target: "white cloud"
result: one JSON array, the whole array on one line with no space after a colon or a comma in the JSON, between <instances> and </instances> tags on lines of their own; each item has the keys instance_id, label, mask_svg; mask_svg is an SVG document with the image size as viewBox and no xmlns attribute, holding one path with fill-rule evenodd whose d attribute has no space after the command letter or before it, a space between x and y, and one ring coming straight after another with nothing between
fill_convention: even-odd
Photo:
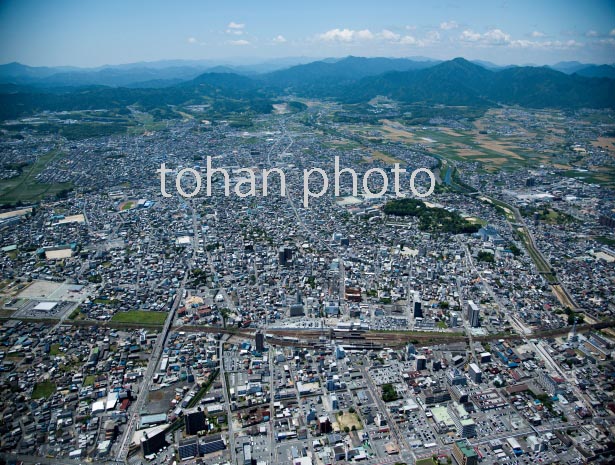
<instances>
[{"instance_id":1,"label":"white cloud","mask_svg":"<svg viewBox=\"0 0 615 465\"><path fill-rule=\"evenodd\" d=\"M482 35L471 30L464 30L459 38L463 41L468 42L476 42L480 40L481 40Z\"/></svg>"},{"instance_id":2,"label":"white cloud","mask_svg":"<svg viewBox=\"0 0 615 465\"><path fill-rule=\"evenodd\" d=\"M229 44L237 46L243 46L250 45L250 42L246 40L242 39L238 40L229 41Z\"/></svg>"},{"instance_id":3,"label":"white cloud","mask_svg":"<svg viewBox=\"0 0 615 465\"><path fill-rule=\"evenodd\" d=\"M374 34L368 29L363 29L365 30L360 30L356 32L356 37L361 40L371 40L374 38Z\"/></svg>"},{"instance_id":4,"label":"white cloud","mask_svg":"<svg viewBox=\"0 0 615 465\"><path fill-rule=\"evenodd\" d=\"M343 29L335 28L318 35L318 39L327 42L343 42L348 43L358 41L372 40L375 36L369 29L359 30L353 30L346 28Z\"/></svg>"},{"instance_id":5,"label":"white cloud","mask_svg":"<svg viewBox=\"0 0 615 465\"><path fill-rule=\"evenodd\" d=\"M486 32L483 37L489 45L507 45L510 41L510 35L505 33L499 29L491 29Z\"/></svg>"},{"instance_id":6,"label":"white cloud","mask_svg":"<svg viewBox=\"0 0 615 465\"><path fill-rule=\"evenodd\" d=\"M277 35L273 40L273 42L279 44L287 42L287 39L282 35Z\"/></svg>"},{"instance_id":7,"label":"white cloud","mask_svg":"<svg viewBox=\"0 0 615 465\"><path fill-rule=\"evenodd\" d=\"M189 37L187 40L187 42L191 44L195 44L199 42L198 41L195 37Z\"/></svg>"},{"instance_id":8,"label":"white cloud","mask_svg":"<svg viewBox=\"0 0 615 465\"><path fill-rule=\"evenodd\" d=\"M598 40L598 44L604 45L611 46L615 45L615 38L611 37L607 38Z\"/></svg>"},{"instance_id":9,"label":"white cloud","mask_svg":"<svg viewBox=\"0 0 615 465\"><path fill-rule=\"evenodd\" d=\"M512 40L508 45L512 48L523 48L546 49L569 49L578 48L583 46L583 44L572 39L567 41L561 41L557 40L553 41L542 41L520 40Z\"/></svg>"},{"instance_id":10,"label":"white cloud","mask_svg":"<svg viewBox=\"0 0 615 465\"><path fill-rule=\"evenodd\" d=\"M416 26L414 25L406 25L405 28L407 30L412 30L410 31L416 30Z\"/></svg>"},{"instance_id":11,"label":"white cloud","mask_svg":"<svg viewBox=\"0 0 615 465\"><path fill-rule=\"evenodd\" d=\"M499 29L491 29L483 34L478 33L471 30L464 30L459 39L464 42L476 43L482 45L490 46L503 45L508 45L511 41L510 35Z\"/></svg>"},{"instance_id":12,"label":"white cloud","mask_svg":"<svg viewBox=\"0 0 615 465\"><path fill-rule=\"evenodd\" d=\"M227 26L227 28L225 32L228 34L236 35L241 36L244 32L245 24L243 23L238 23L231 21Z\"/></svg>"},{"instance_id":13,"label":"white cloud","mask_svg":"<svg viewBox=\"0 0 615 465\"><path fill-rule=\"evenodd\" d=\"M455 29L459 27L459 24L455 21L446 21L441 23L440 24L440 29L443 30L450 30Z\"/></svg>"},{"instance_id":14,"label":"white cloud","mask_svg":"<svg viewBox=\"0 0 615 465\"><path fill-rule=\"evenodd\" d=\"M430 31L428 31L426 35L427 40L434 42L440 40L440 34L438 31L434 30Z\"/></svg>"},{"instance_id":15,"label":"white cloud","mask_svg":"<svg viewBox=\"0 0 615 465\"><path fill-rule=\"evenodd\" d=\"M382 42L395 45L415 45L422 46L440 39L438 31L432 31L428 33L426 39L418 39L411 35L403 35L387 29L384 29L379 32L373 32L368 29L360 30L354 30L346 28L342 29L336 28L325 32L316 36L317 39L324 42L334 42L351 44L372 41Z\"/></svg>"},{"instance_id":16,"label":"white cloud","mask_svg":"<svg viewBox=\"0 0 615 465\"><path fill-rule=\"evenodd\" d=\"M609 34L611 36L615 36L615 29L612 29Z\"/></svg>"},{"instance_id":17,"label":"white cloud","mask_svg":"<svg viewBox=\"0 0 615 465\"><path fill-rule=\"evenodd\" d=\"M600 34L596 31L594 30L590 30L585 33L586 38L587 37L598 37L599 35Z\"/></svg>"},{"instance_id":18,"label":"white cloud","mask_svg":"<svg viewBox=\"0 0 615 465\"><path fill-rule=\"evenodd\" d=\"M545 34L543 32L539 31L534 31L531 33L531 37L536 38L546 37L545 36Z\"/></svg>"},{"instance_id":19,"label":"white cloud","mask_svg":"<svg viewBox=\"0 0 615 465\"><path fill-rule=\"evenodd\" d=\"M569 49L582 47L583 44L574 40L563 41L555 40L540 41L523 39L512 39L510 35L499 29L492 29L482 34L469 30L464 30L459 38L461 42L465 42L469 45L480 46L506 46L512 48L558 49ZM533 34L532 37L540 37Z\"/></svg>"},{"instance_id":20,"label":"white cloud","mask_svg":"<svg viewBox=\"0 0 615 465\"><path fill-rule=\"evenodd\" d=\"M386 40L392 41L396 41L400 39L400 35L389 30L385 29L383 29L380 34L381 37Z\"/></svg>"},{"instance_id":21,"label":"white cloud","mask_svg":"<svg viewBox=\"0 0 615 465\"><path fill-rule=\"evenodd\" d=\"M399 42L402 45L419 45L419 41L414 37L409 35L406 35L401 38Z\"/></svg>"}]
</instances>

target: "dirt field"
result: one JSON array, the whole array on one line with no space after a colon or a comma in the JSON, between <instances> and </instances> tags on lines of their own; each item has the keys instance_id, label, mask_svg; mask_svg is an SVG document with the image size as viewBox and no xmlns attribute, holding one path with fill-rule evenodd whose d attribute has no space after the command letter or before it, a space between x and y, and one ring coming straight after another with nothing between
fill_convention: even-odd
<instances>
[{"instance_id":1,"label":"dirt field","mask_svg":"<svg viewBox=\"0 0 615 465\"><path fill-rule=\"evenodd\" d=\"M453 130L449 128L440 127L439 130L444 133L454 137L462 137L462 135Z\"/></svg>"},{"instance_id":2,"label":"dirt field","mask_svg":"<svg viewBox=\"0 0 615 465\"><path fill-rule=\"evenodd\" d=\"M402 161L398 159L385 154L384 153L379 151L374 150L371 152L371 156L373 159L377 159L384 162L385 163L389 164L402 163Z\"/></svg>"},{"instance_id":3,"label":"dirt field","mask_svg":"<svg viewBox=\"0 0 615 465\"><path fill-rule=\"evenodd\" d=\"M33 281L29 287L22 291L19 295L20 298L58 301L79 302L88 294L89 288L80 285L76 285L41 280L39 281Z\"/></svg>"},{"instance_id":4,"label":"dirt field","mask_svg":"<svg viewBox=\"0 0 615 465\"><path fill-rule=\"evenodd\" d=\"M510 148L509 144L504 144L498 141L492 140L494 139L489 139L485 136L477 133L476 137L476 141L479 146L488 150L494 151L515 159L523 160L523 158L517 154L508 149Z\"/></svg>"},{"instance_id":5,"label":"dirt field","mask_svg":"<svg viewBox=\"0 0 615 465\"><path fill-rule=\"evenodd\" d=\"M364 428L363 427L356 413L349 413L347 412L342 415L337 417L337 423L342 431L347 425L351 430L354 425L357 430Z\"/></svg>"},{"instance_id":6,"label":"dirt field","mask_svg":"<svg viewBox=\"0 0 615 465\"><path fill-rule=\"evenodd\" d=\"M615 137L600 137L596 140L591 143L596 147L602 148L614 154L615 154Z\"/></svg>"}]
</instances>

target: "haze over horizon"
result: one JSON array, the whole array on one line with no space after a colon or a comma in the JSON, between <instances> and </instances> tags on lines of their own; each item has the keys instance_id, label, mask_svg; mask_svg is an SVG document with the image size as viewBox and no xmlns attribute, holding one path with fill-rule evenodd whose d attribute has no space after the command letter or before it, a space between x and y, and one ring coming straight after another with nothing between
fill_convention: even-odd
<instances>
[{"instance_id":1,"label":"haze over horizon","mask_svg":"<svg viewBox=\"0 0 615 465\"><path fill-rule=\"evenodd\" d=\"M292 57L326 58L349 56L423 57L445 60L460 56L472 60L486 60L499 65L520 64L552 64L562 61L576 61L599 64L615 62L615 2L600 0L581 3L571 1L517 2L434 2L429 5L412 2L393 1L382 4L367 2L319 2L289 7L278 1L261 5L243 1L230 5L192 0L180 3L181 8L162 1L125 3L115 0L99 3L64 0L53 2L8 0L0 4L0 63L18 62L32 66L71 66L86 67L166 60L215 60L238 64Z\"/></svg>"}]
</instances>

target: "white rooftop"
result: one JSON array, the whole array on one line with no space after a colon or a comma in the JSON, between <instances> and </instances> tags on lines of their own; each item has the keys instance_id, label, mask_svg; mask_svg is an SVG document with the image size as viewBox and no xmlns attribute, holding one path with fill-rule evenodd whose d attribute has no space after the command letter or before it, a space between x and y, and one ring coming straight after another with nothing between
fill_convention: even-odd
<instances>
[{"instance_id":1,"label":"white rooftop","mask_svg":"<svg viewBox=\"0 0 615 465\"><path fill-rule=\"evenodd\" d=\"M56 307L57 303L58 302L41 302L35 306L33 310L40 311L50 311Z\"/></svg>"}]
</instances>

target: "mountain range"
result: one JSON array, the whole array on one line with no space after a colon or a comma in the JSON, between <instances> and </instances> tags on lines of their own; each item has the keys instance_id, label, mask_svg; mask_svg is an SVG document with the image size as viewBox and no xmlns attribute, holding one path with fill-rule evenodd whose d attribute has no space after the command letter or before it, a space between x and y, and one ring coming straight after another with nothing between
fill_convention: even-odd
<instances>
[{"instance_id":1,"label":"mountain range","mask_svg":"<svg viewBox=\"0 0 615 465\"><path fill-rule=\"evenodd\" d=\"M101 108L125 109L128 105L137 105L149 110L170 105L208 103L220 111L270 111L272 103L285 95L318 98L328 98L347 103L365 102L377 96L385 96L401 102L472 106L495 106L501 104L540 108L548 107L565 108L615 108L615 67L608 65L583 65L575 63L558 64L561 70L552 67L518 66L502 67L484 62L471 62L462 58L445 61L397 58L350 57L315 61L288 66L280 62L253 66L276 69L260 73L251 66L222 65L208 62L186 63L174 61L156 65L138 64L89 70L69 68L34 68L14 63L0 66L0 118L13 118L43 110L67 110Z\"/></svg>"}]
</instances>

